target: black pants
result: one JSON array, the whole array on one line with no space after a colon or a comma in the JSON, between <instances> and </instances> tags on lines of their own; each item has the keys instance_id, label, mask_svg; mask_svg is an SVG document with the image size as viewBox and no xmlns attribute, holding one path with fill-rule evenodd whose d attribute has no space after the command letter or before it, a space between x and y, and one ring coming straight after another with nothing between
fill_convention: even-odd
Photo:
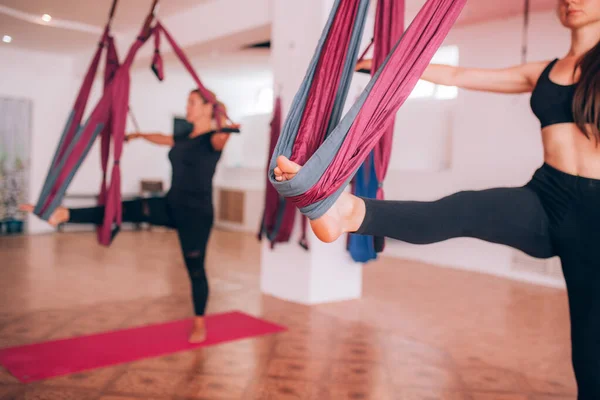
<instances>
[{"instance_id":1,"label":"black pants","mask_svg":"<svg viewBox=\"0 0 600 400\"><path fill-rule=\"evenodd\" d=\"M144 222L173 228L177 231L185 262L191 282L193 303L195 314L199 316L204 315L209 293L209 288L205 268L206 249L214 219L212 201L211 197L207 195L206 199L199 201L197 207L173 205L164 197L150 198L123 202L123 222L140 223ZM70 218L69 223L82 223L101 224L104 216L104 207L95 207L91 208L70 209Z\"/></svg>"},{"instance_id":2,"label":"black pants","mask_svg":"<svg viewBox=\"0 0 600 400\"><path fill-rule=\"evenodd\" d=\"M529 183L522 187L460 192L433 202L391 201L381 201L366 199L366 214L364 222L357 233L378 236L384 236L415 244L428 244L459 237L469 237L510 246L538 258L560 257L567 288L571 322L572 360L579 391L579 400L600 400L600 180L583 178L567 174L545 164L538 169Z\"/></svg>"}]
</instances>

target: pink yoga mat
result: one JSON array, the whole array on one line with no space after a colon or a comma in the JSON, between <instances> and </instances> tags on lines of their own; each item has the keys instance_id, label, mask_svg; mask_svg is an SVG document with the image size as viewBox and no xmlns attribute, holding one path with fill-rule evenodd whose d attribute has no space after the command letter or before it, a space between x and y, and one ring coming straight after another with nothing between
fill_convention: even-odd
<instances>
[{"instance_id":1,"label":"pink yoga mat","mask_svg":"<svg viewBox=\"0 0 600 400\"><path fill-rule=\"evenodd\" d=\"M44 379L138 360L231 341L284 331L287 328L238 312L231 312L206 316L208 332L207 341L193 345L186 341L192 326L192 320L189 319L122 330L10 348L0 349L0 364L22 382L26 383Z\"/></svg>"}]
</instances>

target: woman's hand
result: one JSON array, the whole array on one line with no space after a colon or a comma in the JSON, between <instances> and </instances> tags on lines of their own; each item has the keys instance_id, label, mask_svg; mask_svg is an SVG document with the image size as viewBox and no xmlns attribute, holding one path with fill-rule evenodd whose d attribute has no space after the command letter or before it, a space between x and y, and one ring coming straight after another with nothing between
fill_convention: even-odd
<instances>
[{"instance_id":1,"label":"woman's hand","mask_svg":"<svg viewBox=\"0 0 600 400\"><path fill-rule=\"evenodd\" d=\"M372 59L363 59L356 63L355 71L366 70L371 70L372 66Z\"/></svg>"},{"instance_id":2,"label":"woman's hand","mask_svg":"<svg viewBox=\"0 0 600 400\"><path fill-rule=\"evenodd\" d=\"M229 132L215 132L211 137L211 143L215 151L223 151L224 148L231 135ZM225 125L220 129L234 129L239 130L241 126L240 124L231 124L229 125Z\"/></svg>"}]
</instances>

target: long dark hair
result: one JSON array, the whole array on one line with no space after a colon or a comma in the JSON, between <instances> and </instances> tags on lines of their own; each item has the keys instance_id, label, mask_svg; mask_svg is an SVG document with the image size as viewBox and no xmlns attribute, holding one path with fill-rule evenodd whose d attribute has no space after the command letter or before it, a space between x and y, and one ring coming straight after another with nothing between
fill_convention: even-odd
<instances>
[{"instance_id":1,"label":"long dark hair","mask_svg":"<svg viewBox=\"0 0 600 400\"><path fill-rule=\"evenodd\" d=\"M573 108L574 120L577 126L589 140L592 135L595 139L596 145L600 143L600 40L597 44L578 60L575 69L580 68L581 72L580 78L575 91L573 103Z\"/></svg>"}]
</instances>

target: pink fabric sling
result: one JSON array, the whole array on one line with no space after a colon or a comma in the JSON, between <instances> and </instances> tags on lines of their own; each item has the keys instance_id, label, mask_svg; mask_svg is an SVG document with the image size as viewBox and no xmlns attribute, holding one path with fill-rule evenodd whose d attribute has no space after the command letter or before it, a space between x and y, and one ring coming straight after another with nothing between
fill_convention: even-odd
<instances>
[{"instance_id":1,"label":"pink fabric sling","mask_svg":"<svg viewBox=\"0 0 600 400\"><path fill-rule=\"evenodd\" d=\"M348 74L344 73L355 64L359 42L355 41L357 30L361 30L364 25L357 17L365 5L365 0L338 0L335 4L321 41L300 90L297 95L271 160L269 178L278 192L290 200L306 215L312 219L322 216L341 192L370 152L375 148L391 126L396 112L408 97L418 80L461 12L466 0L428 0L386 58L357 102L339 123L332 114L336 111L333 100L340 97L340 89L347 88ZM290 181L277 182L272 173L279 155L286 156L304 168ZM376 156L380 162L379 174L384 174L383 164L389 160L388 138L381 146L380 152Z\"/></svg>"}]
</instances>

